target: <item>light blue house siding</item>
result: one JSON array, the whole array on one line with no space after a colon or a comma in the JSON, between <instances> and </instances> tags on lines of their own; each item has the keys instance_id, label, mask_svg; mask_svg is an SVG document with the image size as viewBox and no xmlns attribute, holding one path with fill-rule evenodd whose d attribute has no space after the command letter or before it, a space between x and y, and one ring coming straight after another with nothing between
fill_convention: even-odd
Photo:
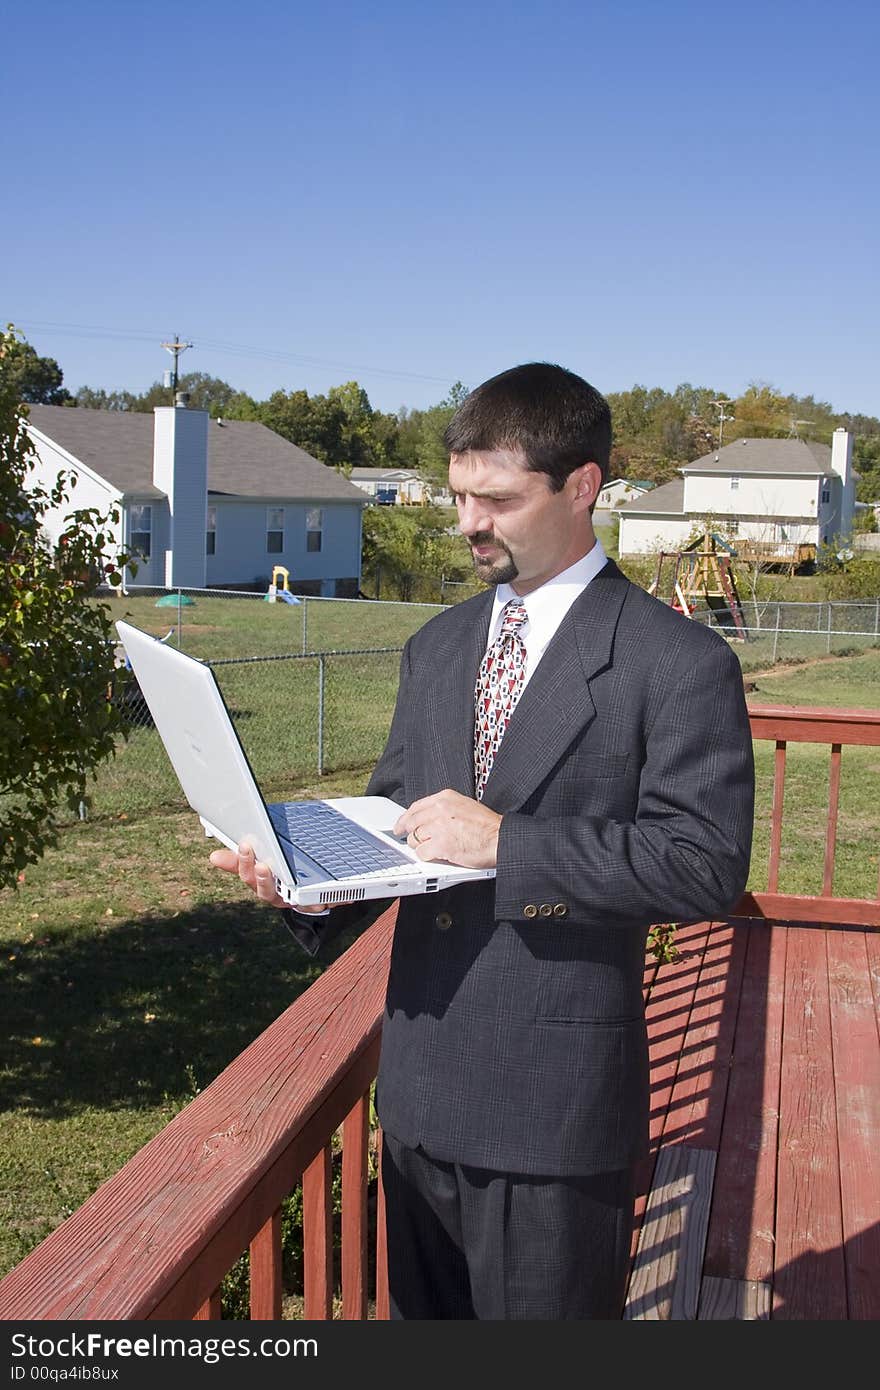
<instances>
[{"instance_id":1,"label":"light blue house siding","mask_svg":"<svg viewBox=\"0 0 880 1390\"><path fill-rule=\"evenodd\" d=\"M166 552L170 544L170 517L167 499L152 496L141 499L127 499L123 509L123 547L128 553L133 554L133 536L136 517L139 526L143 524L143 518L134 508L149 507L150 527L150 555L146 558L141 551L136 556L137 572L128 571L132 582L136 584L165 587Z\"/></svg>"},{"instance_id":2,"label":"light blue house siding","mask_svg":"<svg viewBox=\"0 0 880 1390\"><path fill-rule=\"evenodd\" d=\"M288 570L290 587L295 590L303 586L310 592L334 595L348 587L353 597L360 585L361 504L337 501L227 499L209 493L208 508L215 511L214 553L206 555L206 581L208 586L249 585L259 588L268 587L274 566L281 565ZM284 513L280 549L269 549L270 521L274 541L279 510ZM320 549L309 549L307 521L312 523L313 534L320 534ZM313 526L320 518L320 531Z\"/></svg>"}]
</instances>

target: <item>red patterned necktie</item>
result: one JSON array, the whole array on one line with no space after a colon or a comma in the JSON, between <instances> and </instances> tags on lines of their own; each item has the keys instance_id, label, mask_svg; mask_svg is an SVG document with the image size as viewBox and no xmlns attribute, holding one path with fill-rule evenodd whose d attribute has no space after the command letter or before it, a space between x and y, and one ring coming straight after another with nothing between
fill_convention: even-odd
<instances>
[{"instance_id":1,"label":"red patterned necktie","mask_svg":"<svg viewBox=\"0 0 880 1390\"><path fill-rule=\"evenodd\" d=\"M505 607L500 634L486 651L480 666L475 692L475 744L474 759L476 798L480 801L498 749L524 685L526 665L526 652L519 630L528 618L524 604L518 600L510 600Z\"/></svg>"}]
</instances>

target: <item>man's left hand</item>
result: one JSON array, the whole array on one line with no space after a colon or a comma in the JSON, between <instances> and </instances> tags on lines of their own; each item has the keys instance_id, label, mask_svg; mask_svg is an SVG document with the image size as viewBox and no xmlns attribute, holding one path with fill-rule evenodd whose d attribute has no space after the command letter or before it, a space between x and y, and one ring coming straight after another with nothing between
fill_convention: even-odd
<instances>
[{"instance_id":1,"label":"man's left hand","mask_svg":"<svg viewBox=\"0 0 880 1390\"><path fill-rule=\"evenodd\" d=\"M484 805L451 789L445 789L440 792L416 801L403 813L394 826L394 833L399 836L406 835L408 844L421 860L443 861L471 868L492 868L496 866L498 837L502 816Z\"/></svg>"}]
</instances>

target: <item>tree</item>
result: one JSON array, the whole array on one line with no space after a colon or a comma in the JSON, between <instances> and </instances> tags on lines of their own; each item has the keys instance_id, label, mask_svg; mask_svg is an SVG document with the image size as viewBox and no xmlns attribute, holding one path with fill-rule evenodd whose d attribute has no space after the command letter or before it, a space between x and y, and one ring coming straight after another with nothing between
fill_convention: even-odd
<instances>
[{"instance_id":1,"label":"tree","mask_svg":"<svg viewBox=\"0 0 880 1390\"><path fill-rule=\"evenodd\" d=\"M12 327L0 336L0 887L14 885L21 870L57 841L59 811L87 801L87 782L96 765L112 753L120 717L108 696L114 672L112 629L109 609L94 598L100 582L122 582L115 563L105 558L112 539L105 519L93 508L69 511L56 547L48 541L42 524L48 510L66 506L74 480L60 473L52 490L33 485L28 478L34 454L24 427L28 409L18 401L16 374L5 369L10 357L15 362L20 344Z\"/></svg>"},{"instance_id":2,"label":"tree","mask_svg":"<svg viewBox=\"0 0 880 1390\"><path fill-rule=\"evenodd\" d=\"M130 411L137 410L139 397L132 392L124 391L116 391L108 392L102 388L95 389L88 386L78 388L75 398L75 402L78 407L85 409L116 411Z\"/></svg>"},{"instance_id":3,"label":"tree","mask_svg":"<svg viewBox=\"0 0 880 1390\"><path fill-rule=\"evenodd\" d=\"M461 537L449 534L447 520L442 511L434 507L413 509L373 506L365 508L363 518L363 571L365 584L376 573L380 578L382 596L411 601L418 597L419 580L429 599L436 598L442 579L458 582L474 576L468 547Z\"/></svg>"},{"instance_id":4,"label":"tree","mask_svg":"<svg viewBox=\"0 0 880 1390\"><path fill-rule=\"evenodd\" d=\"M3 335L5 350L1 367L3 382L13 397L18 403L63 404L74 401L71 395L62 385L63 375L61 368L55 359L39 356L33 347L20 336L7 334Z\"/></svg>"},{"instance_id":5,"label":"tree","mask_svg":"<svg viewBox=\"0 0 880 1390\"><path fill-rule=\"evenodd\" d=\"M416 462L419 469L427 478L445 486L448 472L449 455L444 442L444 433L458 407L468 395L467 389L460 381L456 381L451 388L448 396L436 406L414 414L418 419L418 441L416 445Z\"/></svg>"}]
</instances>

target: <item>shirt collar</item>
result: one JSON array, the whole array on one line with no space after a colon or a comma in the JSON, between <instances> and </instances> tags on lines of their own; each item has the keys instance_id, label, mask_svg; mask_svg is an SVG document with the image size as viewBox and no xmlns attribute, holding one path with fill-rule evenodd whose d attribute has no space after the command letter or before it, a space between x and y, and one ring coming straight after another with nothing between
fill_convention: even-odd
<instances>
[{"instance_id":1,"label":"shirt collar","mask_svg":"<svg viewBox=\"0 0 880 1390\"><path fill-rule=\"evenodd\" d=\"M598 538L589 552L569 567L523 598L517 595L509 583L502 583L496 587L489 629L490 641L495 635L501 611L510 600L522 602L525 606L531 625L536 625L556 611L566 612L573 602L608 562L601 543Z\"/></svg>"}]
</instances>

